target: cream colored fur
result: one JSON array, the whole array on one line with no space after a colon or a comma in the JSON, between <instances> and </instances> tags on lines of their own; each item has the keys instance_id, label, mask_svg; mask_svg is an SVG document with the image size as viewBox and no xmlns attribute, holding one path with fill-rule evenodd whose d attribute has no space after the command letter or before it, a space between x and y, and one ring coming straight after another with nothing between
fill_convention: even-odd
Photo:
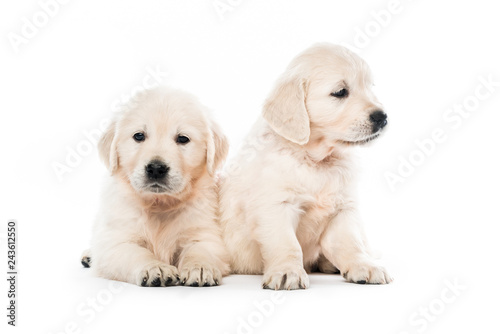
<instances>
[{"instance_id":1,"label":"cream colored fur","mask_svg":"<svg viewBox=\"0 0 500 334\"><path fill-rule=\"evenodd\" d=\"M226 168L221 184L221 219L224 240L230 254L232 272L246 274L264 274L263 287L274 289L291 289L306 288L310 285L307 272L316 267L325 272L335 272L337 267L347 280L352 282L384 284L392 280L384 268L375 263L369 252L366 239L357 211L354 189L354 168L352 156L352 146L374 139L380 133L373 133L369 114L382 107L371 91L372 80L369 68L363 60L343 47L321 43L308 49L294 59L279 79L264 105L262 116L255 124L239 154ZM349 96L341 100L330 95L344 88L348 89Z\"/></svg>"},{"instance_id":2,"label":"cream colored fur","mask_svg":"<svg viewBox=\"0 0 500 334\"><path fill-rule=\"evenodd\" d=\"M91 268L98 276L145 286L164 286L177 283L189 285L217 285L229 270L227 253L223 245L217 219L217 195L214 174L225 158L228 148L227 140L217 125L210 119L206 110L193 96L183 92L166 88L159 88L138 94L113 121L99 143L99 153L110 171L110 175L106 181L101 206L94 227L90 251L83 255L91 257ZM162 188L151 188L146 181L145 166L153 159L160 159L169 167L167 184ZM132 138L136 132L145 132L146 139L141 143ZM179 144L176 140L179 133L191 139L188 144Z\"/></svg>"}]
</instances>

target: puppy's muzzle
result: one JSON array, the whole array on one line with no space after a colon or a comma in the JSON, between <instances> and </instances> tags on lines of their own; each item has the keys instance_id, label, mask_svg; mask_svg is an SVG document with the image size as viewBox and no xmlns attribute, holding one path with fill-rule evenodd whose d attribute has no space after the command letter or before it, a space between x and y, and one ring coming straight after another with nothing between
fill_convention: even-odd
<instances>
[{"instance_id":1,"label":"puppy's muzzle","mask_svg":"<svg viewBox=\"0 0 500 334\"><path fill-rule=\"evenodd\" d=\"M165 180L168 174L169 169L170 169L166 164L161 161L157 160L152 160L145 168L146 174L148 179L152 181L161 181Z\"/></svg>"},{"instance_id":2,"label":"puppy's muzzle","mask_svg":"<svg viewBox=\"0 0 500 334\"><path fill-rule=\"evenodd\" d=\"M379 110L372 112L369 117L372 124L372 132L375 133L384 128L387 124L387 114L380 110Z\"/></svg>"}]
</instances>

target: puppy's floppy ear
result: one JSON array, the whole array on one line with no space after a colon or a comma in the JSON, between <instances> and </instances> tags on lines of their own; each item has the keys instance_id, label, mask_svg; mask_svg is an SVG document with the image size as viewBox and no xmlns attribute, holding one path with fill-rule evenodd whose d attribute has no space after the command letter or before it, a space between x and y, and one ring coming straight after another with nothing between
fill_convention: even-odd
<instances>
[{"instance_id":1,"label":"puppy's floppy ear","mask_svg":"<svg viewBox=\"0 0 500 334\"><path fill-rule=\"evenodd\" d=\"M264 118L275 132L286 139L301 145L305 144L309 141L310 131L310 122L305 103L305 81L299 75L288 70L279 78L277 83L266 100L264 105L262 114Z\"/></svg>"},{"instance_id":2,"label":"puppy's floppy ear","mask_svg":"<svg viewBox=\"0 0 500 334\"><path fill-rule=\"evenodd\" d=\"M226 137L222 132L221 128L214 121L210 121L208 140L207 141L207 169L210 175L213 176L216 170L220 167L222 163L225 159L227 155L229 147L228 141Z\"/></svg>"},{"instance_id":3,"label":"puppy's floppy ear","mask_svg":"<svg viewBox=\"0 0 500 334\"><path fill-rule=\"evenodd\" d=\"M99 155L102 160L112 175L117 169L118 167L118 157L116 145L116 132L117 122L115 118L109 125L105 132L102 136L99 141L98 146Z\"/></svg>"}]
</instances>

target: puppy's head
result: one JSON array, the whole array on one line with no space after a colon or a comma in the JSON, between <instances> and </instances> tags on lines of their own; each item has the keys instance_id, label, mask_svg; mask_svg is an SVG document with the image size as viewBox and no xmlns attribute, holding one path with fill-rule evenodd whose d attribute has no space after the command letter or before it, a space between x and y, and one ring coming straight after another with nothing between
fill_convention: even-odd
<instances>
[{"instance_id":1,"label":"puppy's head","mask_svg":"<svg viewBox=\"0 0 500 334\"><path fill-rule=\"evenodd\" d=\"M306 50L294 59L279 79L275 87L266 101L263 110L263 116L275 132L289 141L302 145L312 140L320 141L332 146L339 145L361 144L370 141L379 135L387 123L387 117L371 90L372 82L371 74L367 65L360 57L343 47L330 44L318 44Z\"/></svg>"},{"instance_id":2,"label":"puppy's head","mask_svg":"<svg viewBox=\"0 0 500 334\"><path fill-rule=\"evenodd\" d=\"M110 126L99 142L99 154L112 174L117 175L130 184L137 192L147 194L162 194L177 196L191 189L191 184L205 173L212 176L227 154L228 146L227 140L216 124L209 119L205 108L192 96L183 92L162 87L140 93L134 97Z\"/></svg>"}]
</instances>

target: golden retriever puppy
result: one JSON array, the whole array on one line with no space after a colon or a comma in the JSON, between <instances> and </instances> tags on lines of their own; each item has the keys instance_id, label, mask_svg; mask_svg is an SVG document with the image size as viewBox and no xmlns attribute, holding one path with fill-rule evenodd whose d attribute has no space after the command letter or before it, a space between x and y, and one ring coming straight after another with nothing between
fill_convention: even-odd
<instances>
[{"instance_id":1,"label":"golden retriever puppy","mask_svg":"<svg viewBox=\"0 0 500 334\"><path fill-rule=\"evenodd\" d=\"M81 262L86 266L90 266L98 276L145 286L163 286L178 283L193 286L205 286L218 285L229 270L228 259L217 220L217 192L214 174L225 158L228 150L228 143L218 126L208 117L206 109L192 95L164 87L140 93L130 102L108 128L98 145L100 155L111 173L106 183L101 206L93 231L90 252L85 252Z\"/></svg>"},{"instance_id":2,"label":"golden retriever puppy","mask_svg":"<svg viewBox=\"0 0 500 334\"><path fill-rule=\"evenodd\" d=\"M371 90L372 78L367 64L359 57L343 47L329 44L318 44L306 50L295 58L281 76L264 104L262 116L254 126L239 154L227 167L221 182L220 205L223 237L231 258L230 262L233 273L264 274L262 287L274 289L301 289L309 287L308 272L315 268L325 272L341 272L349 282L382 284L391 282L391 278L385 269L376 264L370 255L364 233L357 213L354 194L352 148L377 138L387 123L387 117Z\"/></svg>"}]
</instances>

